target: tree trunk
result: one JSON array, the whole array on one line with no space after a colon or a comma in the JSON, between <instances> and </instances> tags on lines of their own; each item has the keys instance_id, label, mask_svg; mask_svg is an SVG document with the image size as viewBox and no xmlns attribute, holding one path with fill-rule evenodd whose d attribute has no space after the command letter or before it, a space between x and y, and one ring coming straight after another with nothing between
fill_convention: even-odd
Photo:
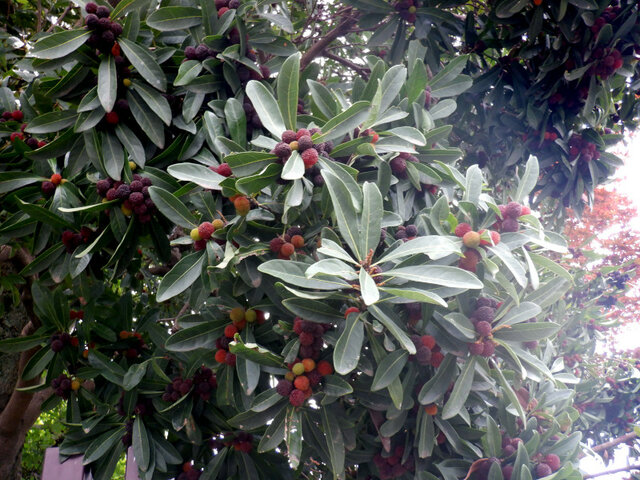
<instances>
[{"instance_id":1,"label":"tree trunk","mask_svg":"<svg viewBox=\"0 0 640 480\"><path fill-rule=\"evenodd\" d=\"M21 454L26 434L38 417L42 403L51 393L51 389L48 388L35 394L17 391L15 387L22 387L32 385L38 382L39 378L26 382L19 380L19 374L26 363L37 350L37 348L21 354L0 354L0 480L21 480ZM31 308L30 284L21 285L20 302L15 301L14 292L5 289L0 296L2 315L0 325L0 339L13 338L32 333L36 329L37 321ZM15 275L29 259L17 255L13 257L6 246L1 246L0 251L0 276Z\"/></svg>"}]
</instances>

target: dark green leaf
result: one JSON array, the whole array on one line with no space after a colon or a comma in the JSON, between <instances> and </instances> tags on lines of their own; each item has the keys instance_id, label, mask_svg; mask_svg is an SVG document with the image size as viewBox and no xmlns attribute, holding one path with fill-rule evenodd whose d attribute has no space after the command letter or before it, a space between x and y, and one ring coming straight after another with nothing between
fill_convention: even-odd
<instances>
[{"instance_id":1,"label":"dark green leaf","mask_svg":"<svg viewBox=\"0 0 640 480\"><path fill-rule=\"evenodd\" d=\"M158 286L156 300L160 302L167 300L181 293L192 285L200 276L203 263L206 257L201 251L183 257L163 278Z\"/></svg>"}]
</instances>

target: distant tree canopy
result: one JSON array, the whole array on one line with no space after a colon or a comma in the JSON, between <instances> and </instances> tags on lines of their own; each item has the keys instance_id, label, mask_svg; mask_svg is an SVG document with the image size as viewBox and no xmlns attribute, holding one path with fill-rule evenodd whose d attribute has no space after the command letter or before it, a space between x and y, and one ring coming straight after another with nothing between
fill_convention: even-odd
<instances>
[{"instance_id":1,"label":"distant tree canopy","mask_svg":"<svg viewBox=\"0 0 640 480\"><path fill-rule=\"evenodd\" d=\"M575 399L600 380L575 366L577 355L592 355L595 335L579 295L584 268L566 263L566 238L552 229L563 222L565 206L580 212L621 162L605 149L638 120L638 2L555 1L431 2L369 0L332 3L222 0L169 2L125 0L118 3L5 4L4 75L0 92L0 231L3 307L0 409L0 457L18 460L0 465L0 478L19 478L19 453L26 431L41 412L66 401L69 430L60 448L63 456L82 454L97 480L108 480L130 444L142 479L289 478L530 480L534 478L581 479L576 466L582 436L603 418L583 415ZM624 376L639 373L633 364Z\"/></svg>"}]
</instances>

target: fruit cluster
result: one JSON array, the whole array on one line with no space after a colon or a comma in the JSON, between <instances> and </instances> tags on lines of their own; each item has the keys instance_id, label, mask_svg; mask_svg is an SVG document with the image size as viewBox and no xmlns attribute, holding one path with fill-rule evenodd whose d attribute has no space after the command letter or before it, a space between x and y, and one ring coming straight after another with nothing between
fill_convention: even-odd
<instances>
[{"instance_id":1,"label":"fruit cluster","mask_svg":"<svg viewBox=\"0 0 640 480\"><path fill-rule=\"evenodd\" d=\"M54 193L57 186L63 182L62 176L57 173L51 174L50 180L42 182L41 186L41 190L44 196L47 198L51 197Z\"/></svg>"},{"instance_id":2,"label":"fruit cluster","mask_svg":"<svg viewBox=\"0 0 640 480\"><path fill-rule=\"evenodd\" d=\"M64 374L62 374L55 378L51 382L51 386L54 390L54 394L64 399L68 399L72 391L77 391L80 387L80 383L77 379L73 379Z\"/></svg>"},{"instance_id":3,"label":"fruit cluster","mask_svg":"<svg viewBox=\"0 0 640 480\"><path fill-rule=\"evenodd\" d=\"M15 121L20 122L23 120L24 116L22 111L18 110L13 110L15 111L3 111L1 115L0 116L0 123L4 123L8 121Z\"/></svg>"},{"instance_id":4,"label":"fruit cluster","mask_svg":"<svg viewBox=\"0 0 640 480\"><path fill-rule=\"evenodd\" d=\"M597 62L591 68L589 72L593 75L594 74L600 76L603 80L614 74L618 69L622 67L624 63L621 52L614 48L606 49L598 48L594 50L591 60Z\"/></svg>"},{"instance_id":5,"label":"fruit cluster","mask_svg":"<svg viewBox=\"0 0 640 480\"><path fill-rule=\"evenodd\" d=\"M435 338L430 335L422 335L422 336L414 334L411 339L416 348L416 354L409 357L410 360L414 360L421 365L429 365L435 368L439 367L444 359L444 355L442 354L440 346L436 342Z\"/></svg>"},{"instance_id":6,"label":"fruit cluster","mask_svg":"<svg viewBox=\"0 0 640 480\"><path fill-rule=\"evenodd\" d=\"M68 345L74 347L78 347L79 341L77 337L73 336L65 332L60 333L56 333L51 336L50 342L51 350L56 353L60 352Z\"/></svg>"},{"instance_id":7,"label":"fruit cluster","mask_svg":"<svg viewBox=\"0 0 640 480\"><path fill-rule=\"evenodd\" d=\"M594 159L596 160L600 158L600 153L597 149L597 144L588 141L578 134L573 134L568 141L569 149L569 159L572 161L579 157L583 162L589 162Z\"/></svg>"},{"instance_id":8,"label":"fruit cluster","mask_svg":"<svg viewBox=\"0 0 640 480\"><path fill-rule=\"evenodd\" d=\"M206 244L212 237L216 230L224 228L224 222L220 219L215 219L211 222L206 221L201 223L198 227L191 229L190 236L194 243L194 249L197 251L202 250L206 248Z\"/></svg>"},{"instance_id":9,"label":"fruit cluster","mask_svg":"<svg viewBox=\"0 0 640 480\"><path fill-rule=\"evenodd\" d=\"M213 371L207 367L201 366L195 373L193 377L193 388L194 395L198 397L204 401L208 401L211 397L211 391L217 387L217 379Z\"/></svg>"},{"instance_id":10,"label":"fruit cluster","mask_svg":"<svg viewBox=\"0 0 640 480\"><path fill-rule=\"evenodd\" d=\"M184 55L187 60L196 60L203 61L209 58L215 58L217 54L216 51L208 47L204 44L200 44L197 46L187 46L184 50Z\"/></svg>"},{"instance_id":11,"label":"fruit cluster","mask_svg":"<svg viewBox=\"0 0 640 480\"><path fill-rule=\"evenodd\" d=\"M124 330L119 333L119 338L127 342L127 348L123 348L121 351L124 356L129 359L134 359L138 357L144 351L146 344L142 336L139 332L131 332Z\"/></svg>"},{"instance_id":12,"label":"fruit cluster","mask_svg":"<svg viewBox=\"0 0 640 480\"><path fill-rule=\"evenodd\" d=\"M256 323L261 326L265 321L264 311L253 309L246 310L242 307L235 307L230 312L230 319L232 323L225 327L223 336L219 337L216 341L216 346L217 350L215 356L215 360L219 363L223 363L233 367L236 362L236 357L234 353L229 352L229 344L237 333L245 328L248 323Z\"/></svg>"},{"instance_id":13,"label":"fruit cluster","mask_svg":"<svg viewBox=\"0 0 640 480\"><path fill-rule=\"evenodd\" d=\"M72 253L78 247L83 244L87 244L91 242L95 232L87 227L82 227L79 233L75 233L70 230L66 230L62 232L61 238L62 242L66 249L67 253Z\"/></svg>"},{"instance_id":14,"label":"fruit cluster","mask_svg":"<svg viewBox=\"0 0 640 480\"><path fill-rule=\"evenodd\" d=\"M283 164L289 159L293 151L297 151L301 156L307 170L312 168L317 162L320 154L328 154L332 148L332 144L327 149L327 143L314 144L311 136L317 133L322 133L316 128L309 130L303 128L295 132L291 130L286 130L281 137L281 142L277 143L272 151L278 158L278 163Z\"/></svg>"},{"instance_id":15,"label":"fruit cluster","mask_svg":"<svg viewBox=\"0 0 640 480\"><path fill-rule=\"evenodd\" d=\"M508 232L517 232L519 229L518 217L530 214L531 212L530 208L513 201L503 205L499 205L502 218L497 218L493 226L497 230L503 233Z\"/></svg>"},{"instance_id":16,"label":"fruit cluster","mask_svg":"<svg viewBox=\"0 0 640 480\"><path fill-rule=\"evenodd\" d=\"M596 18L593 24L590 29L594 35L598 35L601 29L608 23L612 22L617 16L621 10L620 6L609 6L601 13L600 17Z\"/></svg>"},{"instance_id":17,"label":"fruit cluster","mask_svg":"<svg viewBox=\"0 0 640 480\"><path fill-rule=\"evenodd\" d=\"M298 250L304 248L305 244L304 238L302 235L302 229L299 227L290 227L283 236L277 236L270 241L270 250L275 253L278 253L278 258L287 260Z\"/></svg>"},{"instance_id":18,"label":"fruit cluster","mask_svg":"<svg viewBox=\"0 0 640 480\"><path fill-rule=\"evenodd\" d=\"M117 37L122 34L123 28L119 23L110 20L110 9L103 5L99 6L93 2L88 2L85 6L86 15L85 22L87 29L93 32L87 42L88 45L99 50L102 54L107 54L111 53L115 56L120 55L120 49L116 42Z\"/></svg>"},{"instance_id":19,"label":"fruit cluster","mask_svg":"<svg viewBox=\"0 0 640 480\"><path fill-rule=\"evenodd\" d=\"M230 9L237 9L240 5L240 0L215 0L215 5L218 12L218 17L222 16L227 11Z\"/></svg>"},{"instance_id":20,"label":"fruit cluster","mask_svg":"<svg viewBox=\"0 0 640 480\"><path fill-rule=\"evenodd\" d=\"M323 323L317 323L301 319L299 316L294 319L293 329L294 333L298 335L300 344L299 355L303 358L309 358L315 360L319 359L324 342L322 337L325 332L332 328L331 324Z\"/></svg>"},{"instance_id":21,"label":"fruit cluster","mask_svg":"<svg viewBox=\"0 0 640 480\"><path fill-rule=\"evenodd\" d=\"M410 23L414 23L416 20L416 15L418 4L417 0L399 0L394 6L395 10L398 11L401 18Z\"/></svg>"},{"instance_id":22,"label":"fruit cluster","mask_svg":"<svg viewBox=\"0 0 640 480\"><path fill-rule=\"evenodd\" d=\"M254 128L262 128L262 123L258 115L249 98L245 97L243 101L243 109L245 113L247 120L247 135L251 136Z\"/></svg>"},{"instance_id":23,"label":"fruit cluster","mask_svg":"<svg viewBox=\"0 0 640 480\"><path fill-rule=\"evenodd\" d=\"M383 480L397 478L402 476L408 472L413 471L415 467L412 455L408 455L407 459L402 464L402 459L404 455L404 446L398 446L393 450L393 454L388 456L382 456L387 452L378 452L373 458L374 463L378 469L380 479Z\"/></svg>"},{"instance_id":24,"label":"fruit cluster","mask_svg":"<svg viewBox=\"0 0 640 480\"><path fill-rule=\"evenodd\" d=\"M404 242L414 239L418 235L418 231L417 226L413 224L410 224L406 226L398 226L394 236L395 238Z\"/></svg>"},{"instance_id":25,"label":"fruit cluster","mask_svg":"<svg viewBox=\"0 0 640 480\"><path fill-rule=\"evenodd\" d=\"M290 371L280 380L276 386L276 390L278 394L284 397L288 397L290 404L296 407L302 406L307 398L313 394L313 387L317 386L321 381L323 377L333 373L333 368L329 362L324 360L317 363L311 358L305 358L289 365Z\"/></svg>"},{"instance_id":26,"label":"fruit cluster","mask_svg":"<svg viewBox=\"0 0 640 480\"><path fill-rule=\"evenodd\" d=\"M492 339L492 323L495 318L495 313L498 303L494 300L489 298L479 297L476 302L476 307L470 318L470 320L474 326L478 337L477 341L468 344L469 351L471 355L480 355L486 357L492 356L495 352L495 345Z\"/></svg>"},{"instance_id":27,"label":"fruit cluster","mask_svg":"<svg viewBox=\"0 0 640 480\"><path fill-rule=\"evenodd\" d=\"M403 179L407 179L407 162L417 163L420 161L414 155L404 152L402 152L392 159L389 164L392 172L397 178Z\"/></svg>"},{"instance_id":28,"label":"fruit cluster","mask_svg":"<svg viewBox=\"0 0 640 480\"><path fill-rule=\"evenodd\" d=\"M151 221L152 215L156 209L154 202L150 198L148 190L152 183L148 177L143 177L138 174L134 174L132 182L129 184L109 178L98 181L96 185L97 191L99 195L108 201L115 200L122 200L121 209L126 216L130 216L134 213L140 223L147 223Z\"/></svg>"}]
</instances>

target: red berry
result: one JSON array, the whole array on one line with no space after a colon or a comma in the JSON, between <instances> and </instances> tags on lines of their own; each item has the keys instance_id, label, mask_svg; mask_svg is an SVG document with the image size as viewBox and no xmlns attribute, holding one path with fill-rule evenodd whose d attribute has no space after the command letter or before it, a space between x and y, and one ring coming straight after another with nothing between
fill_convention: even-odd
<instances>
[{"instance_id":1,"label":"red berry","mask_svg":"<svg viewBox=\"0 0 640 480\"><path fill-rule=\"evenodd\" d=\"M210 239L213 234L215 230L215 228L212 223L207 221L202 223L198 226L198 232L201 239L206 241Z\"/></svg>"},{"instance_id":2,"label":"red berry","mask_svg":"<svg viewBox=\"0 0 640 480\"><path fill-rule=\"evenodd\" d=\"M302 159L304 163L306 169L313 167L317 163L318 159L318 151L314 148L309 148L302 153Z\"/></svg>"},{"instance_id":3,"label":"red berry","mask_svg":"<svg viewBox=\"0 0 640 480\"><path fill-rule=\"evenodd\" d=\"M454 232L456 236L461 238L467 233L473 230L470 224L463 222L457 225Z\"/></svg>"},{"instance_id":4,"label":"red berry","mask_svg":"<svg viewBox=\"0 0 640 480\"><path fill-rule=\"evenodd\" d=\"M345 317L346 319L348 315L352 313L360 313L360 310L356 307L349 307L345 312Z\"/></svg>"},{"instance_id":5,"label":"red berry","mask_svg":"<svg viewBox=\"0 0 640 480\"><path fill-rule=\"evenodd\" d=\"M423 335L421 338L422 345L430 349L433 349L436 345L436 341L434 337L430 335Z\"/></svg>"},{"instance_id":6,"label":"red berry","mask_svg":"<svg viewBox=\"0 0 640 480\"><path fill-rule=\"evenodd\" d=\"M305 400L305 394L302 390L294 389L289 396L289 400L290 404L296 407L299 407L303 405Z\"/></svg>"},{"instance_id":7,"label":"red berry","mask_svg":"<svg viewBox=\"0 0 640 480\"><path fill-rule=\"evenodd\" d=\"M324 360L319 362L318 363L316 369L318 373L322 376L326 376L332 374L333 372L333 367L328 361Z\"/></svg>"},{"instance_id":8,"label":"red berry","mask_svg":"<svg viewBox=\"0 0 640 480\"><path fill-rule=\"evenodd\" d=\"M13 120L18 121L22 121L23 117L23 112L19 110L16 110L11 113Z\"/></svg>"},{"instance_id":9,"label":"red berry","mask_svg":"<svg viewBox=\"0 0 640 480\"><path fill-rule=\"evenodd\" d=\"M58 185L60 184L62 180L62 176L60 174L54 173L50 178L51 183L52 183L57 186Z\"/></svg>"},{"instance_id":10,"label":"red berry","mask_svg":"<svg viewBox=\"0 0 640 480\"><path fill-rule=\"evenodd\" d=\"M215 171L219 174L223 176L228 177L232 175L232 171L230 166L226 163L222 163L217 167Z\"/></svg>"},{"instance_id":11,"label":"red berry","mask_svg":"<svg viewBox=\"0 0 640 480\"><path fill-rule=\"evenodd\" d=\"M287 258L291 256L295 252L295 248L293 244L286 242L288 243L284 243L280 249L280 253L282 256Z\"/></svg>"},{"instance_id":12,"label":"red berry","mask_svg":"<svg viewBox=\"0 0 640 480\"><path fill-rule=\"evenodd\" d=\"M119 117L117 113L113 111L106 113L105 118L108 124L115 125L119 122Z\"/></svg>"}]
</instances>

